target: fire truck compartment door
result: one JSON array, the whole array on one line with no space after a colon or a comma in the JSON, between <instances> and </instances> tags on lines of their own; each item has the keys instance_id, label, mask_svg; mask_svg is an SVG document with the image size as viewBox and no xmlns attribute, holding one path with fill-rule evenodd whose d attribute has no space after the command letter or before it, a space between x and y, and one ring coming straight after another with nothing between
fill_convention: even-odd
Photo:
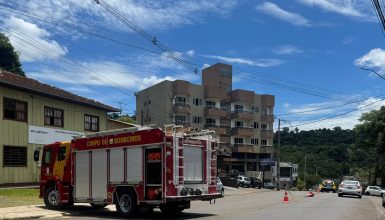
<instances>
[{"instance_id":1,"label":"fire truck compartment door","mask_svg":"<svg viewBox=\"0 0 385 220\"><path fill-rule=\"evenodd\" d=\"M142 163L143 159L142 152L142 148L140 147L134 147L130 148L127 148L127 182L129 183L136 184L142 181L143 177L142 178L143 165Z\"/></svg>"},{"instance_id":2,"label":"fire truck compartment door","mask_svg":"<svg viewBox=\"0 0 385 220\"><path fill-rule=\"evenodd\" d=\"M110 152L110 182L115 183L119 183L124 182L124 151L121 147L120 149L111 149Z\"/></svg>"},{"instance_id":3,"label":"fire truck compartment door","mask_svg":"<svg viewBox=\"0 0 385 220\"><path fill-rule=\"evenodd\" d=\"M75 157L76 164L75 165L75 198L78 199L88 199L89 197L89 154L88 150L83 152L76 152Z\"/></svg>"},{"instance_id":4,"label":"fire truck compartment door","mask_svg":"<svg viewBox=\"0 0 385 220\"><path fill-rule=\"evenodd\" d=\"M183 153L184 159L184 181L203 181L203 148L201 147L184 145Z\"/></svg>"},{"instance_id":5,"label":"fire truck compartment door","mask_svg":"<svg viewBox=\"0 0 385 220\"><path fill-rule=\"evenodd\" d=\"M107 198L107 192L106 188L107 182L107 154L106 150L97 150L92 152L92 199L95 201L105 201L103 200Z\"/></svg>"}]
</instances>

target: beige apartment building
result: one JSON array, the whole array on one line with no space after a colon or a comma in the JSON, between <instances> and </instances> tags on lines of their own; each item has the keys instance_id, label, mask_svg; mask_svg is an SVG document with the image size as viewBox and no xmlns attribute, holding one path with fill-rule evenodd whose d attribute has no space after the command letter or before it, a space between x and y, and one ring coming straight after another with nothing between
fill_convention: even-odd
<instances>
[{"instance_id":1,"label":"beige apartment building","mask_svg":"<svg viewBox=\"0 0 385 220\"><path fill-rule=\"evenodd\" d=\"M218 151L220 155L218 162L220 170L228 173L235 170L248 176L261 177L261 171L265 170L264 177L267 182L272 180L272 170L270 165L272 160L274 151L273 144L273 125L274 119L273 112L275 101L275 96L263 94L256 94L252 91L238 89L232 90L232 65L218 63L202 70L202 85L193 84L187 81L180 80L170 81L164 81L136 93L136 111L137 123L142 125L157 124L163 125L168 124L184 125L193 129L207 129L214 130L219 137L220 143Z\"/></svg>"}]
</instances>

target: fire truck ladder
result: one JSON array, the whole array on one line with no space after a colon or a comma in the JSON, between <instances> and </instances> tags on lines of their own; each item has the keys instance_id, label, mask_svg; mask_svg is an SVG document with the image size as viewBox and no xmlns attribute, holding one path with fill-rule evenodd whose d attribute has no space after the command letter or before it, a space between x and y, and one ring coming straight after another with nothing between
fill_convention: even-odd
<instances>
[{"instance_id":1,"label":"fire truck ladder","mask_svg":"<svg viewBox=\"0 0 385 220\"><path fill-rule=\"evenodd\" d=\"M166 131L166 128L171 126L172 127L173 137L173 154L175 155L173 160L173 167L174 165L173 173L174 171L173 180L174 185L178 188L182 188L184 183L184 179L183 172L181 175L181 170L183 171L183 161L184 157L180 155L180 149L181 151L184 147L179 145L179 140L185 136L182 132L177 132L178 127L179 128L183 130L183 126L171 125L166 126L168 127L164 126Z\"/></svg>"}]
</instances>

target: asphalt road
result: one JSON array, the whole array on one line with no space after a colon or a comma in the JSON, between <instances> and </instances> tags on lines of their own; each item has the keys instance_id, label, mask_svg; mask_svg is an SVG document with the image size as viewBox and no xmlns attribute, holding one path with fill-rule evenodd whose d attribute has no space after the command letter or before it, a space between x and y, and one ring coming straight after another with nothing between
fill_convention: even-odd
<instances>
[{"instance_id":1,"label":"asphalt road","mask_svg":"<svg viewBox=\"0 0 385 220\"><path fill-rule=\"evenodd\" d=\"M262 192L229 196L222 199L218 199L214 205L207 202L192 202L192 207L173 219L225 219L248 220L261 219L284 220L326 220L385 220L385 209L381 205L381 197L364 196L360 199L353 197L338 197L337 194L329 193L322 193L312 198L306 198L304 192L293 192L289 196L290 200L287 204L282 202L284 191L270 191L268 192ZM96 211L87 206L81 206L74 209L74 213L62 217L63 219L67 218L84 220L101 218L106 219L120 219L116 212L106 209ZM159 210L155 209L153 213L144 213L135 219L171 219L167 216L164 216Z\"/></svg>"}]
</instances>

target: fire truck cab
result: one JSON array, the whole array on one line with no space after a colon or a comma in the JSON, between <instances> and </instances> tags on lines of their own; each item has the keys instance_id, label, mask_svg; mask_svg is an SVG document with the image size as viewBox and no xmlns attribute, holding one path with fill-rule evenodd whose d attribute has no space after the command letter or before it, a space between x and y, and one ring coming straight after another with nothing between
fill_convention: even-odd
<instances>
[{"instance_id":1,"label":"fire truck cab","mask_svg":"<svg viewBox=\"0 0 385 220\"><path fill-rule=\"evenodd\" d=\"M52 209L57 209L77 203L90 203L94 208L99 208L114 204L119 214L125 217L129 217L136 213L140 207L153 208L157 207L167 214L175 214L189 208L191 200L204 200L209 201L222 196L217 192L216 185L217 168L216 163L216 141L213 136L213 132L203 131L188 134L183 132L177 132L180 127L172 126L168 130L156 128L143 128L125 129L103 132L99 132L75 138L70 142L58 142L44 146L42 154L41 167L40 198L44 199L46 207Z\"/></svg>"}]
</instances>

